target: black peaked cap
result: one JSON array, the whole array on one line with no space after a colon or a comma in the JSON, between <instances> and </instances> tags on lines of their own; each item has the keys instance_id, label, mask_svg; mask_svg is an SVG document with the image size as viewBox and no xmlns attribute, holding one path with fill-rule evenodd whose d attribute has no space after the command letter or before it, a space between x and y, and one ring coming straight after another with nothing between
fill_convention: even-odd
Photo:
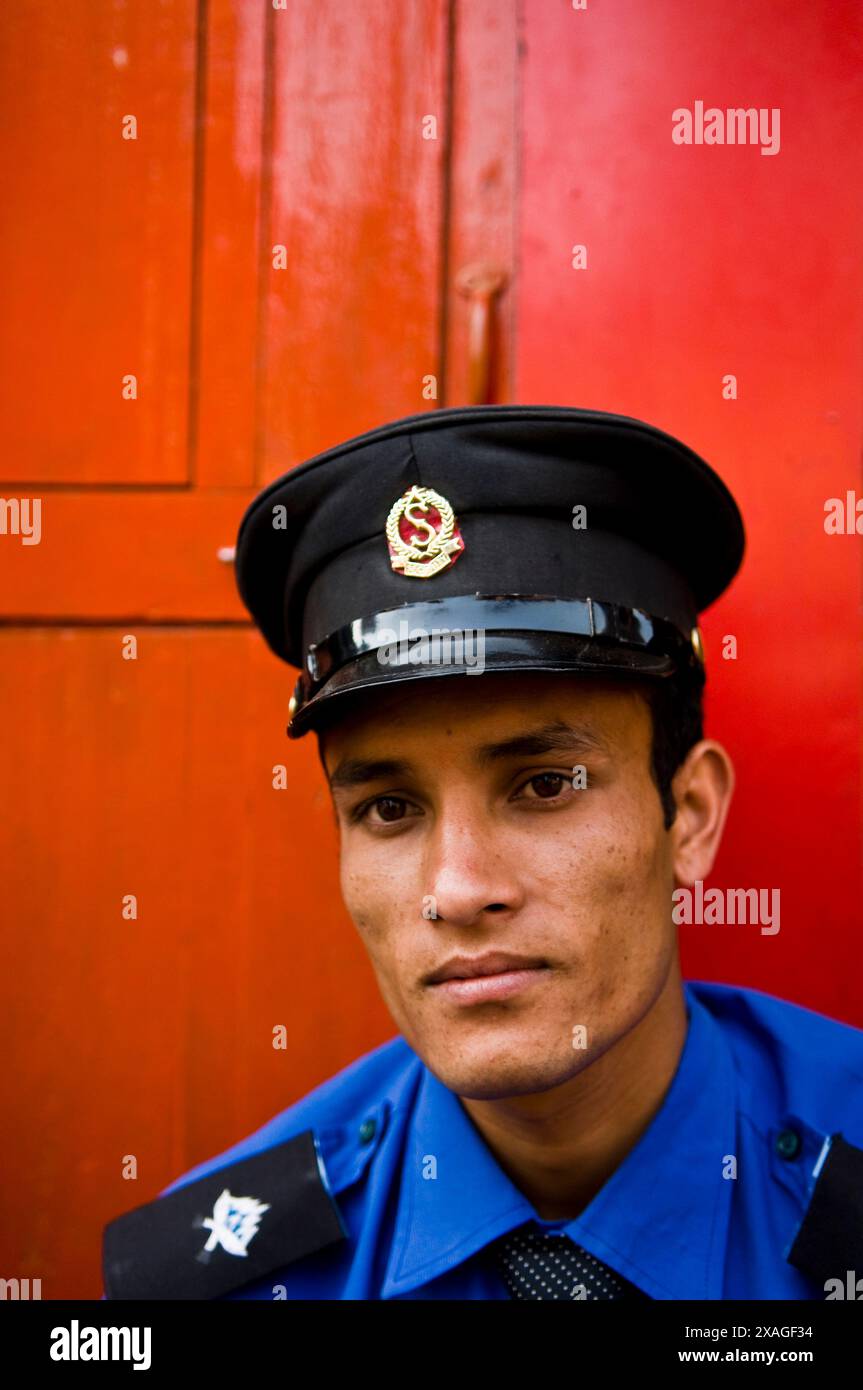
<instances>
[{"instance_id":1,"label":"black peaked cap","mask_svg":"<svg viewBox=\"0 0 863 1390\"><path fill-rule=\"evenodd\" d=\"M616 414L550 405L491 405L440 409L400 419L352 438L296 467L260 492L242 518L236 547L236 575L241 598L275 654L301 671L292 704L291 736L301 736L331 699L371 685L465 672L434 657L429 647L419 661L403 647L382 665L385 644L407 626L410 633L483 631L486 670L579 670L662 677L701 656L698 614L725 590L741 564L745 536L737 504L718 475L684 443L642 421Z\"/></svg>"}]
</instances>

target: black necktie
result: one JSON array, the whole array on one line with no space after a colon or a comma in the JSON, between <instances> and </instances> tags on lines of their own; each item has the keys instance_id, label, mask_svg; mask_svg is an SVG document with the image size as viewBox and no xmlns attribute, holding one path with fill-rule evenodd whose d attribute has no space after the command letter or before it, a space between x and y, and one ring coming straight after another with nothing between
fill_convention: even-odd
<instances>
[{"instance_id":1,"label":"black necktie","mask_svg":"<svg viewBox=\"0 0 863 1390\"><path fill-rule=\"evenodd\" d=\"M617 1300L646 1296L634 1286L565 1235L541 1230L531 1223L519 1228L489 1247L511 1298L522 1300L546 1299L561 1300Z\"/></svg>"}]
</instances>

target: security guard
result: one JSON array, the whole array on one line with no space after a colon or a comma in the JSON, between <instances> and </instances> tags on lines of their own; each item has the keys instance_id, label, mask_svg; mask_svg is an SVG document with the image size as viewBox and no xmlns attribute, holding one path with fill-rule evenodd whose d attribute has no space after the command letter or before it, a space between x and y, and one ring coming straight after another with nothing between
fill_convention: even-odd
<instances>
[{"instance_id":1,"label":"security guard","mask_svg":"<svg viewBox=\"0 0 863 1390\"><path fill-rule=\"evenodd\" d=\"M697 615L727 587L741 563L745 536L736 503L715 473L683 443L633 418L563 407L511 405L447 409L394 421L319 455L266 488L248 509L238 533L237 572L241 595L273 651L301 671L291 703L290 737L316 732L340 826L343 892L399 1032L226 1152L184 1175L154 1201L111 1222L104 1236L104 1279L107 1298L238 1299L816 1299L863 1296L863 1032L755 990L681 980L671 903L675 885L703 884L717 851L734 781L728 753L702 734L700 703L705 668Z\"/></svg>"}]
</instances>

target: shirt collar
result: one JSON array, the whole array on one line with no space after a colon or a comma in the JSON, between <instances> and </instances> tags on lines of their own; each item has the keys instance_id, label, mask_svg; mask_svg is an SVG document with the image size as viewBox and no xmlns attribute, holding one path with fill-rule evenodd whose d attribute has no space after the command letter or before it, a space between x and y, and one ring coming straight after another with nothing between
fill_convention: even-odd
<instances>
[{"instance_id":1,"label":"shirt collar","mask_svg":"<svg viewBox=\"0 0 863 1390\"><path fill-rule=\"evenodd\" d=\"M719 1025L685 983L688 1022L686 1038L670 1088L649 1127L577 1219L556 1227L653 1298L721 1299L732 1182L723 1178L724 1165L735 1152L736 1093L733 1063ZM531 1219L544 1226L535 1209L498 1164L457 1097L424 1066L408 1137L394 1232L381 1299L408 1293L460 1264L500 1236Z\"/></svg>"}]
</instances>

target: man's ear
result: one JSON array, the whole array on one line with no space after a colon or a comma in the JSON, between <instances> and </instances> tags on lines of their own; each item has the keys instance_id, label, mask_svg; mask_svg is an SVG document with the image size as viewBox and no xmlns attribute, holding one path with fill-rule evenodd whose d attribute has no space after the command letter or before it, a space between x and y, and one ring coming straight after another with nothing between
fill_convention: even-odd
<instances>
[{"instance_id":1,"label":"man's ear","mask_svg":"<svg viewBox=\"0 0 863 1390\"><path fill-rule=\"evenodd\" d=\"M672 780L672 790L677 808L677 815L669 831L672 843L672 860L676 880L682 885L689 886L708 877L718 851L735 784L735 775L732 761L723 746L714 740L702 740L692 747Z\"/></svg>"}]
</instances>

